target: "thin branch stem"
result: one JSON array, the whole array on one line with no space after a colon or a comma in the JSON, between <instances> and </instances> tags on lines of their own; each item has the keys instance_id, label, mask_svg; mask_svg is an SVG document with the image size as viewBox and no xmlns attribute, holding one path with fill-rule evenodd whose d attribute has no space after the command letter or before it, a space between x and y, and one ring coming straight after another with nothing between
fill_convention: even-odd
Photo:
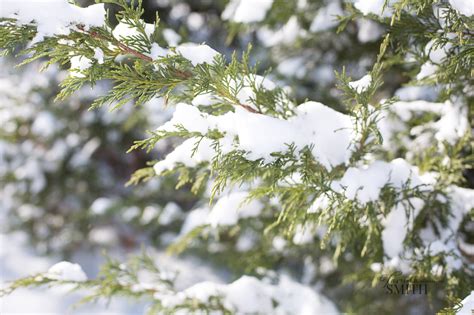
<instances>
[{"instance_id":1,"label":"thin branch stem","mask_svg":"<svg viewBox=\"0 0 474 315\"><path fill-rule=\"evenodd\" d=\"M122 52L127 53L133 55L138 58L147 62L153 62L152 58L130 47L115 39L112 40L94 31L89 32L85 29L83 25L77 25L78 29L84 33L94 38L102 40L110 41L118 47ZM180 69L175 69L176 76L182 79L190 79L193 75L191 72L179 70ZM250 112L255 113L261 113L260 111L256 110L249 105L237 103L237 104L245 109Z\"/></svg>"}]
</instances>

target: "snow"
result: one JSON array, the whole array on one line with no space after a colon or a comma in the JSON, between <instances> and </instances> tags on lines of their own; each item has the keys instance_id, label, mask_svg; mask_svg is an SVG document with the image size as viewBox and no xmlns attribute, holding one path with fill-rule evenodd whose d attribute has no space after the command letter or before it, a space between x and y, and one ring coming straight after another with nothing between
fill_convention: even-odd
<instances>
[{"instance_id":1,"label":"snow","mask_svg":"<svg viewBox=\"0 0 474 315\"><path fill-rule=\"evenodd\" d=\"M456 10L460 13L464 15L469 17L474 15L474 1L470 0L449 0L450 5Z\"/></svg>"},{"instance_id":2,"label":"snow","mask_svg":"<svg viewBox=\"0 0 474 315\"><path fill-rule=\"evenodd\" d=\"M189 15L189 14L191 11L189 4L185 3L178 3L175 5L173 5L169 14L172 19L175 20L179 20L184 18Z\"/></svg>"},{"instance_id":3,"label":"snow","mask_svg":"<svg viewBox=\"0 0 474 315\"><path fill-rule=\"evenodd\" d=\"M372 42L378 40L384 33L384 31L382 27L377 23L371 20L367 19L357 19L356 22L358 29L358 31L357 36L359 41L363 43Z\"/></svg>"},{"instance_id":4,"label":"snow","mask_svg":"<svg viewBox=\"0 0 474 315\"><path fill-rule=\"evenodd\" d=\"M115 228L110 226L103 226L101 227L95 227L90 231L88 236L90 241L101 246L113 246L118 244L119 237Z\"/></svg>"},{"instance_id":5,"label":"snow","mask_svg":"<svg viewBox=\"0 0 474 315\"><path fill-rule=\"evenodd\" d=\"M339 1L333 1L335 2L330 2L327 6L323 7L319 10L311 24L310 29L311 32L318 32L327 30L337 26L339 22L337 18L338 16L342 16L343 12L341 7Z\"/></svg>"},{"instance_id":6,"label":"snow","mask_svg":"<svg viewBox=\"0 0 474 315\"><path fill-rule=\"evenodd\" d=\"M192 101L192 105L197 106L209 106L215 104L219 102L218 99L215 98L212 93L203 93L205 94L200 94L194 97L194 98Z\"/></svg>"},{"instance_id":7,"label":"snow","mask_svg":"<svg viewBox=\"0 0 474 315\"><path fill-rule=\"evenodd\" d=\"M317 293L312 289L293 280L287 276L281 276L278 284L271 284L264 280L260 280L254 277L245 275L230 284L219 284L209 281L198 283L176 294L162 292L155 294L155 298L160 299L166 307L172 307L190 299L196 300L202 303L208 303L212 297L220 297L224 307L236 314L299 314L303 315L318 314L338 314L338 310L329 300Z\"/></svg>"},{"instance_id":8,"label":"snow","mask_svg":"<svg viewBox=\"0 0 474 315\"><path fill-rule=\"evenodd\" d=\"M186 21L189 28L193 31L197 31L203 27L205 22L205 20L203 14L195 13L197 12L193 12L188 16Z\"/></svg>"},{"instance_id":9,"label":"snow","mask_svg":"<svg viewBox=\"0 0 474 315\"><path fill-rule=\"evenodd\" d=\"M398 102L394 103L388 108L388 112L384 112L377 124L384 140L383 146L388 149L393 144L391 140L394 134L406 129L404 123L407 122L417 114L430 112L440 116L440 119L436 121L430 121L424 124L413 127L410 131L410 136L417 136L412 140L406 139L404 146L412 146L415 142L418 149L425 148L432 145L433 140L440 142L446 141L452 145L469 130L469 124L467 116L467 109L459 98L452 101L450 100L443 103L436 103L424 101ZM396 118L392 114L395 114Z\"/></svg>"},{"instance_id":10,"label":"snow","mask_svg":"<svg viewBox=\"0 0 474 315\"><path fill-rule=\"evenodd\" d=\"M373 14L383 17L389 17L391 16L393 11L390 7L390 5L396 1L392 0L387 1L388 5L384 7L386 0L355 0L354 4L355 8L362 12L364 15Z\"/></svg>"},{"instance_id":11,"label":"snow","mask_svg":"<svg viewBox=\"0 0 474 315\"><path fill-rule=\"evenodd\" d=\"M151 222L159 216L160 212L159 207L155 205L149 205L144 208L141 218L140 216L140 223L144 225L151 223Z\"/></svg>"},{"instance_id":12,"label":"snow","mask_svg":"<svg viewBox=\"0 0 474 315\"><path fill-rule=\"evenodd\" d=\"M424 205L424 200L417 198L411 198L407 201L399 202L391 211L385 219L384 222L384 229L382 232L382 237L384 252L391 258L400 256L403 251L403 243L408 230L412 228L414 219ZM410 217L408 219L405 211L410 210L412 206L414 211L410 213Z\"/></svg>"},{"instance_id":13,"label":"snow","mask_svg":"<svg viewBox=\"0 0 474 315\"><path fill-rule=\"evenodd\" d=\"M300 56L296 56L298 57L294 57L286 59L280 62L277 67L278 72L279 72L284 75L289 77L293 77L293 76L300 79L304 77L306 73L305 60L306 59Z\"/></svg>"},{"instance_id":14,"label":"snow","mask_svg":"<svg viewBox=\"0 0 474 315\"><path fill-rule=\"evenodd\" d=\"M152 43L150 53L150 57L154 60L156 60L160 58L160 57L164 57L168 54L168 50L161 47L156 43Z\"/></svg>"},{"instance_id":15,"label":"snow","mask_svg":"<svg viewBox=\"0 0 474 315\"><path fill-rule=\"evenodd\" d=\"M416 78L417 80L421 80L429 77L436 73L438 66L428 61L422 65L420 71L417 75Z\"/></svg>"},{"instance_id":16,"label":"snow","mask_svg":"<svg viewBox=\"0 0 474 315\"><path fill-rule=\"evenodd\" d=\"M173 202L168 202L161 212L158 220L159 224L163 225L167 225L181 218L183 214L179 205Z\"/></svg>"},{"instance_id":17,"label":"snow","mask_svg":"<svg viewBox=\"0 0 474 315\"><path fill-rule=\"evenodd\" d=\"M164 160L158 162L154 165L154 169L156 174L160 174L165 171L173 169L176 165L180 163L188 167L196 167L200 163L210 161L215 153L212 148L212 141L206 138L202 139L203 140L191 138L185 141L166 156ZM197 150L192 153L197 144Z\"/></svg>"},{"instance_id":18,"label":"snow","mask_svg":"<svg viewBox=\"0 0 474 315\"><path fill-rule=\"evenodd\" d=\"M44 111L40 111L37 115L31 127L31 129L33 133L42 137L49 137L51 136L57 131L58 127L57 123L58 123L56 119L51 112Z\"/></svg>"},{"instance_id":19,"label":"snow","mask_svg":"<svg viewBox=\"0 0 474 315\"><path fill-rule=\"evenodd\" d=\"M172 29L168 28L165 28L163 31L163 35L168 45L172 46L176 46L181 40L181 36Z\"/></svg>"},{"instance_id":20,"label":"snow","mask_svg":"<svg viewBox=\"0 0 474 315\"><path fill-rule=\"evenodd\" d=\"M100 65L104 63L104 53L101 48L96 47L95 49L94 47L94 57Z\"/></svg>"},{"instance_id":21,"label":"snow","mask_svg":"<svg viewBox=\"0 0 474 315\"><path fill-rule=\"evenodd\" d=\"M267 314L271 313L273 308L271 296L267 290L267 286L256 278L248 276L243 276L225 288L225 304L229 305L236 311L246 314L262 313Z\"/></svg>"},{"instance_id":22,"label":"snow","mask_svg":"<svg viewBox=\"0 0 474 315\"><path fill-rule=\"evenodd\" d=\"M260 215L263 205L257 200L245 201L249 194L246 192L234 192L220 197L208 215L207 222L213 227L228 225L235 225L239 220L243 218L256 217Z\"/></svg>"},{"instance_id":23,"label":"snow","mask_svg":"<svg viewBox=\"0 0 474 315\"><path fill-rule=\"evenodd\" d=\"M239 237L237 242L235 246L236 250L240 252L244 252L248 251L253 248L256 242L257 238L257 236L253 233L247 232L243 232Z\"/></svg>"},{"instance_id":24,"label":"snow","mask_svg":"<svg viewBox=\"0 0 474 315\"><path fill-rule=\"evenodd\" d=\"M30 0L2 0L0 15L4 17L16 18L19 24L28 24L34 21L37 26L37 33L32 41L36 42L41 40L45 37L57 35L66 35L70 33L70 28L74 25L80 24L84 25L87 30L90 27L101 27L104 23L105 11L104 4L95 4L86 8L82 8L62 0L50 0L46 1ZM52 14L52 12L60 12L60 14Z\"/></svg>"},{"instance_id":25,"label":"snow","mask_svg":"<svg viewBox=\"0 0 474 315\"><path fill-rule=\"evenodd\" d=\"M448 101L443 104L442 113L442 117L432 125L437 130L435 134L436 139L441 142L446 141L454 145L456 141L468 132L469 128L469 124L467 110L466 106L462 106L462 103L457 104Z\"/></svg>"},{"instance_id":26,"label":"snow","mask_svg":"<svg viewBox=\"0 0 474 315\"><path fill-rule=\"evenodd\" d=\"M91 204L90 209L93 214L98 215L103 215L113 204L112 200L108 198L104 197L99 197L101 198L98 198Z\"/></svg>"},{"instance_id":27,"label":"snow","mask_svg":"<svg viewBox=\"0 0 474 315\"><path fill-rule=\"evenodd\" d=\"M75 310L69 307L81 298L78 293L69 293L68 287L59 287L47 288L46 287L35 289L19 289L9 295L0 297L0 313L5 314L38 314L38 310L46 314L98 314L104 312L105 306L103 303L92 305L83 306ZM47 271L49 267L53 265L55 258L40 256L27 245L26 235L22 232L17 232L9 234L0 234L0 287L4 287L8 281L35 274ZM135 306L133 310L128 301L121 301L127 303L121 303L115 299L108 308L108 312L118 314L136 314L141 311ZM82 273L79 279L83 279ZM58 273L52 276L57 277Z\"/></svg>"},{"instance_id":28,"label":"snow","mask_svg":"<svg viewBox=\"0 0 474 315\"><path fill-rule=\"evenodd\" d=\"M117 297L109 301L97 301L97 303L81 305L77 308L71 307L87 294L87 290L70 293L70 286L56 286L51 288L43 287L36 289L19 289L9 295L0 298L0 313L5 314L38 314L38 310L50 314L114 314L133 315L145 313L146 304L136 301L132 303L130 299ZM87 279L78 264L67 262L61 262L50 268L51 273L47 271L54 263L55 258L42 257L35 254L33 250L27 246L26 235L22 232L17 232L13 234L0 234L0 287L3 288L7 281L43 272L43 276L56 280L80 282ZM185 258L177 258L161 252L156 252L150 248L146 251L159 265L163 278L170 275L174 278L174 287L179 291L206 280L211 281L217 285L222 283L224 275L222 271L214 266L212 268L196 258L189 257ZM74 252L74 259L81 262L82 267L89 273L96 273L99 266L103 261L103 255L99 252L94 253L89 250L82 252ZM133 288L139 290L146 287L156 287L156 275L145 272L139 272L137 282ZM119 259L126 259L122 256L117 257L117 253L114 249L110 254ZM140 250L138 250L132 254L139 254Z\"/></svg>"},{"instance_id":29,"label":"snow","mask_svg":"<svg viewBox=\"0 0 474 315\"><path fill-rule=\"evenodd\" d=\"M202 225L206 225L207 217L209 213L209 208L205 207L201 208L198 208L193 210L189 212L181 227L180 235L183 236L190 232L195 228Z\"/></svg>"},{"instance_id":30,"label":"snow","mask_svg":"<svg viewBox=\"0 0 474 315\"><path fill-rule=\"evenodd\" d=\"M262 21L265 17L267 12L271 7L273 3L273 0L231 0L226 7L222 14L222 20L230 20L234 22L241 23L249 23Z\"/></svg>"},{"instance_id":31,"label":"snow","mask_svg":"<svg viewBox=\"0 0 474 315\"><path fill-rule=\"evenodd\" d=\"M244 150L246 159L253 160L263 159L267 163L271 163L274 159L273 152L287 152L289 144L295 144L297 151L313 145L312 150L313 155L325 168L330 169L335 166L346 163L351 155L353 136L353 126L351 118L320 103L314 102L306 102L295 109L296 115L286 120L249 112L239 107L235 107L235 112L229 112L220 116L215 116L200 112L196 107L182 103L178 104L172 119L157 130L160 131L174 131L177 125L181 125L190 132L197 132L205 135L209 129L216 129L226 134L224 138L218 141L224 145L222 149L224 153L234 150ZM185 153L185 148L177 147L178 152L173 151L170 160L175 159L179 155L182 160ZM162 163L169 167L168 162L159 162L155 170L163 170ZM212 158L212 153L205 149L205 157ZM192 147L192 143L188 139L186 143L187 148ZM191 158L188 162L195 165ZM238 137L238 143L233 140ZM265 130L264 134L261 130Z\"/></svg>"},{"instance_id":32,"label":"snow","mask_svg":"<svg viewBox=\"0 0 474 315\"><path fill-rule=\"evenodd\" d=\"M273 291L274 299L279 303L277 307L277 313L309 315L314 314L340 314L334 305L334 304L320 294L317 294L310 288L294 281L288 277L282 277L278 285L277 289Z\"/></svg>"},{"instance_id":33,"label":"snow","mask_svg":"<svg viewBox=\"0 0 474 315\"><path fill-rule=\"evenodd\" d=\"M294 43L296 39L300 36L304 36L306 33L301 27L296 16L292 16L285 25L276 31L274 31L265 26L258 30L257 35L259 39L265 46L269 47L282 44L286 45L290 45Z\"/></svg>"},{"instance_id":34,"label":"snow","mask_svg":"<svg viewBox=\"0 0 474 315\"><path fill-rule=\"evenodd\" d=\"M307 211L307 213L316 213L320 211L318 210L325 210L330 204L330 200L326 194L324 194L319 196L318 196Z\"/></svg>"},{"instance_id":35,"label":"snow","mask_svg":"<svg viewBox=\"0 0 474 315\"><path fill-rule=\"evenodd\" d=\"M295 245L299 245L310 244L314 242L315 228L316 227L312 224L308 224L302 225L300 224L295 227L295 233L292 240Z\"/></svg>"},{"instance_id":36,"label":"snow","mask_svg":"<svg viewBox=\"0 0 474 315\"><path fill-rule=\"evenodd\" d=\"M349 86L353 89L359 94L366 91L368 89L372 82L372 78L370 74L367 74L360 79L356 81L349 82Z\"/></svg>"},{"instance_id":37,"label":"snow","mask_svg":"<svg viewBox=\"0 0 474 315\"><path fill-rule=\"evenodd\" d=\"M443 45L439 45L435 40L430 40L425 47L425 53L429 58L432 63L437 64L441 63L443 60L447 55L452 46L452 44L448 43Z\"/></svg>"},{"instance_id":38,"label":"snow","mask_svg":"<svg viewBox=\"0 0 474 315\"><path fill-rule=\"evenodd\" d=\"M459 258L463 255L459 250L461 243L456 234L464 217L474 208L474 190L455 186L449 186L447 193L448 197L452 201L450 205L451 214L445 226L438 225L439 235L434 234L432 227L427 228L421 231L420 233L426 248L426 254L435 255L441 253L450 254L445 258L447 271L450 272L454 269L460 269L463 265L462 258Z\"/></svg>"},{"instance_id":39,"label":"snow","mask_svg":"<svg viewBox=\"0 0 474 315\"><path fill-rule=\"evenodd\" d=\"M474 310L474 291L471 291L470 295L463 299L461 303L462 305L461 309L458 310L456 314L457 315L472 315L472 311Z\"/></svg>"},{"instance_id":40,"label":"snow","mask_svg":"<svg viewBox=\"0 0 474 315\"><path fill-rule=\"evenodd\" d=\"M416 167L409 165L405 160L398 158L390 162L376 161L370 164L359 167L351 167L347 169L343 177L339 180L334 181L331 186L333 190L339 193L344 193L345 197L351 200L356 200L362 204L375 201L379 199L379 195L381 190L384 186L389 185L396 189L401 189L409 180L409 187L413 188L419 185L429 185L433 183L433 179L426 176L424 177L420 176Z\"/></svg>"},{"instance_id":41,"label":"snow","mask_svg":"<svg viewBox=\"0 0 474 315\"><path fill-rule=\"evenodd\" d=\"M142 36L142 34L137 28L133 26L123 22L119 22L115 27L112 32L113 35L116 39L121 40L135 37ZM153 33L155 28L154 24L147 23L143 23L145 33L149 38Z\"/></svg>"},{"instance_id":42,"label":"snow","mask_svg":"<svg viewBox=\"0 0 474 315\"><path fill-rule=\"evenodd\" d=\"M217 56L219 53L207 45L201 44L201 45L193 43L185 43L176 47L176 51L181 54L184 58L189 60L194 66L205 63L212 64L215 56Z\"/></svg>"},{"instance_id":43,"label":"snow","mask_svg":"<svg viewBox=\"0 0 474 315\"><path fill-rule=\"evenodd\" d=\"M81 73L92 66L92 60L91 60L84 56L73 56L70 60L71 66L70 71L70 75L74 77L78 77L80 78L85 77L85 73Z\"/></svg>"},{"instance_id":44,"label":"snow","mask_svg":"<svg viewBox=\"0 0 474 315\"><path fill-rule=\"evenodd\" d=\"M419 100L434 101L437 97L438 91L435 87L429 86L406 86L396 90L395 95L397 97L402 101L412 101Z\"/></svg>"},{"instance_id":45,"label":"snow","mask_svg":"<svg viewBox=\"0 0 474 315\"><path fill-rule=\"evenodd\" d=\"M65 261L57 263L50 268L44 276L50 279L61 281L83 282L87 281L87 277L80 265L72 263Z\"/></svg>"},{"instance_id":46,"label":"snow","mask_svg":"<svg viewBox=\"0 0 474 315\"><path fill-rule=\"evenodd\" d=\"M275 83L265 77L258 75L249 74L238 78L229 77L225 79L229 86L229 90L233 92L238 91L236 97L240 104L246 104L252 107L256 98L255 89L260 90L272 90L276 87Z\"/></svg>"}]
</instances>

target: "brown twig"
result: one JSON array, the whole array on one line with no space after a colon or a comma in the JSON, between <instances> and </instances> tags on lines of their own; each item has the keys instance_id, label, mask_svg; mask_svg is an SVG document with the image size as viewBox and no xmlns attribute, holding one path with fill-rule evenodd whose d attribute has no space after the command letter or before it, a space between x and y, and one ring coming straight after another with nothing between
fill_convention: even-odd
<instances>
[{"instance_id":1,"label":"brown twig","mask_svg":"<svg viewBox=\"0 0 474 315\"><path fill-rule=\"evenodd\" d=\"M136 56L138 58L143 60L147 62L153 62L152 58L126 45L115 39L112 42L123 52ZM110 39L94 31L89 32L85 29L83 25L77 25L78 29L94 38L102 40L111 41ZM182 79L188 79L192 77L192 73L188 71L183 71L175 68L175 74ZM261 113L260 111L256 110L249 105L237 103L237 104L245 109L250 112L255 113Z\"/></svg>"},{"instance_id":2,"label":"brown twig","mask_svg":"<svg viewBox=\"0 0 474 315\"><path fill-rule=\"evenodd\" d=\"M116 42L117 45L122 51L133 55L148 62L152 62L153 60L152 58L141 53L119 42Z\"/></svg>"},{"instance_id":3,"label":"brown twig","mask_svg":"<svg viewBox=\"0 0 474 315\"><path fill-rule=\"evenodd\" d=\"M236 103L240 106L244 108L248 111L254 113L261 113L250 106L245 104Z\"/></svg>"}]
</instances>

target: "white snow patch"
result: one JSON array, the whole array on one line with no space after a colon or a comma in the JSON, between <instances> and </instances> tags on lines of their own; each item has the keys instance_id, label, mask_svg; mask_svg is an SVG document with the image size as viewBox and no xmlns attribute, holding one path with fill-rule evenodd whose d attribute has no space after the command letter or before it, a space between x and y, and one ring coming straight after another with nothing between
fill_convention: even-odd
<instances>
[{"instance_id":1,"label":"white snow patch","mask_svg":"<svg viewBox=\"0 0 474 315\"><path fill-rule=\"evenodd\" d=\"M234 225L242 218L254 217L258 216L261 212L263 205L257 200L245 201L249 194L246 192L234 192L227 195L222 196L211 210L208 216L207 222L213 227L225 225Z\"/></svg>"},{"instance_id":2,"label":"white snow patch","mask_svg":"<svg viewBox=\"0 0 474 315\"><path fill-rule=\"evenodd\" d=\"M184 58L189 60L194 66L205 63L212 64L214 57L218 55L218 52L207 45L201 44L201 45L193 43L185 43L176 47L176 51L181 54Z\"/></svg>"},{"instance_id":3,"label":"white snow patch","mask_svg":"<svg viewBox=\"0 0 474 315\"><path fill-rule=\"evenodd\" d=\"M72 263L66 261L62 261L52 266L44 275L46 277L50 279L62 281L66 281L81 282L87 281L87 277L80 265Z\"/></svg>"},{"instance_id":4,"label":"white snow patch","mask_svg":"<svg viewBox=\"0 0 474 315\"><path fill-rule=\"evenodd\" d=\"M461 303L462 304L462 308L455 314L459 315L472 315L472 311L474 310L474 291L471 291L470 295L463 299Z\"/></svg>"},{"instance_id":5,"label":"white snow patch","mask_svg":"<svg viewBox=\"0 0 474 315\"><path fill-rule=\"evenodd\" d=\"M182 103L178 104L173 118L157 130L160 131L176 131L176 125L181 125L190 132L198 132L204 135L211 129L217 129L225 134L224 138L219 140L222 145L222 149L224 153L237 149L245 151L245 157L250 160L262 159L267 163L271 163L274 159L271 153L287 151L290 144L294 144L297 150L312 146L311 152L320 163L328 169L347 162L351 155L354 134L352 121L350 117L336 111L320 103L314 102L307 102L297 107L295 111L296 115L286 120L249 112L238 107L233 111L220 116L208 115L199 111L196 107ZM180 154L184 153L185 149L180 149ZM188 149L193 143L187 143ZM233 140L238 137L238 143Z\"/></svg>"},{"instance_id":6,"label":"white snow patch","mask_svg":"<svg viewBox=\"0 0 474 315\"><path fill-rule=\"evenodd\" d=\"M156 174L160 174L165 171L173 169L176 165L180 163L188 167L195 167L200 163L210 161L216 152L212 148L212 141L206 138L201 140L192 138L185 141L166 156L164 160L158 162L154 165L154 169ZM197 145L197 150L192 154L193 150Z\"/></svg>"},{"instance_id":7,"label":"white snow patch","mask_svg":"<svg viewBox=\"0 0 474 315\"><path fill-rule=\"evenodd\" d=\"M311 24L310 29L311 32L318 32L327 30L337 26L339 22L337 18L338 16L342 16L344 14L339 2L340 1L333 1L335 2L330 2L327 6L320 8L314 19Z\"/></svg>"},{"instance_id":8,"label":"white snow patch","mask_svg":"<svg viewBox=\"0 0 474 315\"><path fill-rule=\"evenodd\" d=\"M53 135L57 131L59 123L52 113L47 111L40 111L37 115L31 127L31 131L35 134L39 136L45 137L49 137Z\"/></svg>"},{"instance_id":9,"label":"white snow patch","mask_svg":"<svg viewBox=\"0 0 474 315\"><path fill-rule=\"evenodd\" d=\"M417 80L421 80L429 77L436 73L438 66L428 61L422 65L420 71L417 75L416 78Z\"/></svg>"},{"instance_id":10,"label":"white snow patch","mask_svg":"<svg viewBox=\"0 0 474 315\"><path fill-rule=\"evenodd\" d=\"M205 207L201 208L198 208L191 211L189 213L186 217L186 218L181 227L180 235L183 236L185 235L197 227L206 224L208 213L209 215L209 208Z\"/></svg>"},{"instance_id":11,"label":"white snow patch","mask_svg":"<svg viewBox=\"0 0 474 315\"><path fill-rule=\"evenodd\" d=\"M349 82L349 86L353 89L359 94L366 91L371 84L372 83L372 79L371 75L367 74L360 79L356 81Z\"/></svg>"},{"instance_id":12,"label":"white snow patch","mask_svg":"<svg viewBox=\"0 0 474 315\"><path fill-rule=\"evenodd\" d=\"M100 197L95 200L90 207L91 212L96 215L103 215L113 204L112 200L108 198L104 197Z\"/></svg>"},{"instance_id":13,"label":"white snow patch","mask_svg":"<svg viewBox=\"0 0 474 315\"><path fill-rule=\"evenodd\" d=\"M383 28L377 23L371 20L367 19L357 19L356 22L358 29L358 31L357 36L359 41L363 43L372 42L378 40L383 34Z\"/></svg>"},{"instance_id":14,"label":"white snow patch","mask_svg":"<svg viewBox=\"0 0 474 315\"><path fill-rule=\"evenodd\" d=\"M344 193L345 197L352 200L356 200L362 204L378 200L381 189L388 184L396 189L400 189L409 182L409 186L412 188L419 185L429 185L433 184L434 179L427 176L421 177L418 172L417 168L412 166L402 159L398 158L390 162L376 161L370 164L359 167L351 167L347 169L344 175L340 180L334 181L331 185L333 190L340 193Z\"/></svg>"},{"instance_id":15,"label":"white snow patch","mask_svg":"<svg viewBox=\"0 0 474 315\"><path fill-rule=\"evenodd\" d=\"M192 101L192 105L197 106L201 105L202 106L209 106L215 104L219 102L219 100L214 97L214 94L210 93L203 93L205 94L200 94L194 97L194 98Z\"/></svg>"},{"instance_id":16,"label":"white snow patch","mask_svg":"<svg viewBox=\"0 0 474 315\"><path fill-rule=\"evenodd\" d=\"M70 71L70 75L76 77L85 77L85 74L82 72L92 66L92 60L91 60L84 56L72 56L70 60L71 66Z\"/></svg>"},{"instance_id":17,"label":"white snow patch","mask_svg":"<svg viewBox=\"0 0 474 315\"><path fill-rule=\"evenodd\" d=\"M391 4L395 2L394 0L388 0L388 4L385 8L384 5L386 0L355 0L354 4L355 8L362 12L365 15L372 14L377 15L383 17L389 17L392 15L393 11L390 7Z\"/></svg>"},{"instance_id":18,"label":"white snow patch","mask_svg":"<svg viewBox=\"0 0 474 315\"><path fill-rule=\"evenodd\" d=\"M259 39L265 46L269 47L281 44L290 45L295 42L298 37L306 34L306 32L301 29L300 25L296 16L292 16L285 25L276 31L271 30L267 27L263 27L257 31L257 35Z\"/></svg>"},{"instance_id":19,"label":"white snow patch","mask_svg":"<svg viewBox=\"0 0 474 315\"><path fill-rule=\"evenodd\" d=\"M35 23L37 26L37 33L34 37L33 42L39 41L46 37L57 35L66 35L70 33L71 28L78 24L83 24L87 30L90 27L99 27L103 25L105 15L104 4L95 4L85 8L78 7L63 0L50 0L46 1L30 0L2 0L1 5L0 17L15 18L21 24L26 24ZM59 14L51 14L56 12Z\"/></svg>"},{"instance_id":20,"label":"white snow patch","mask_svg":"<svg viewBox=\"0 0 474 315\"><path fill-rule=\"evenodd\" d=\"M196 284L177 294L158 293L154 296L165 304L166 307L172 307L182 303L187 299L194 299L202 303L206 303L210 301L211 297L221 297L224 307L238 314L300 314L304 315L315 314L338 314L337 308L331 302L308 287L296 282L287 276L282 276L278 284L271 284L264 280L260 280L254 277L248 276L243 276L232 283L226 285L207 281Z\"/></svg>"},{"instance_id":21,"label":"white snow patch","mask_svg":"<svg viewBox=\"0 0 474 315\"><path fill-rule=\"evenodd\" d=\"M273 0L231 0L226 7L221 16L223 20L230 20L234 22L241 23L249 23L262 21L273 4Z\"/></svg>"},{"instance_id":22,"label":"white snow patch","mask_svg":"<svg viewBox=\"0 0 474 315\"><path fill-rule=\"evenodd\" d=\"M127 24L123 22L119 22L119 24L113 29L112 33L115 38L119 40L126 39L131 39L131 38L139 36L143 34L135 27L131 25ZM143 23L144 31L145 29L145 33L149 38L153 33L155 28L154 24L147 23Z\"/></svg>"},{"instance_id":23,"label":"white snow patch","mask_svg":"<svg viewBox=\"0 0 474 315\"><path fill-rule=\"evenodd\" d=\"M449 0L449 2L453 8L462 14L469 17L474 15L474 1L470 0Z\"/></svg>"},{"instance_id":24,"label":"white snow patch","mask_svg":"<svg viewBox=\"0 0 474 315\"><path fill-rule=\"evenodd\" d=\"M104 54L103 50L97 47L95 48L94 49L94 57L100 65L104 63Z\"/></svg>"},{"instance_id":25,"label":"white snow patch","mask_svg":"<svg viewBox=\"0 0 474 315\"><path fill-rule=\"evenodd\" d=\"M168 53L168 50L161 47L156 43L152 43L150 53L150 57L154 60L156 60L161 57L165 57Z\"/></svg>"},{"instance_id":26,"label":"white snow patch","mask_svg":"<svg viewBox=\"0 0 474 315\"><path fill-rule=\"evenodd\" d=\"M172 46L176 46L181 40L182 39L180 35L173 30L169 28L167 28L163 30L163 35L168 45Z\"/></svg>"}]
</instances>

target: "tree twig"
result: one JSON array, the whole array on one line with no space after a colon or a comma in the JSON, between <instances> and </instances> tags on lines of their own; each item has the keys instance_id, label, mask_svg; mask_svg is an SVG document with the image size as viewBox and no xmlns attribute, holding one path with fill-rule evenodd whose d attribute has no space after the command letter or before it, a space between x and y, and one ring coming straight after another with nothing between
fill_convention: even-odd
<instances>
[{"instance_id":1,"label":"tree twig","mask_svg":"<svg viewBox=\"0 0 474 315\"><path fill-rule=\"evenodd\" d=\"M121 51L132 55L147 62L153 62L152 58L126 45L115 39L111 42L116 45ZM94 38L102 40L111 41L110 39L94 31L89 32L85 29L83 25L77 25L78 29L84 33ZM191 72L179 70L180 69L174 69L177 76L183 79L188 79L193 76ZM237 103L237 104L245 109L250 112L255 113L261 113L260 111L256 110L249 105Z\"/></svg>"}]
</instances>

